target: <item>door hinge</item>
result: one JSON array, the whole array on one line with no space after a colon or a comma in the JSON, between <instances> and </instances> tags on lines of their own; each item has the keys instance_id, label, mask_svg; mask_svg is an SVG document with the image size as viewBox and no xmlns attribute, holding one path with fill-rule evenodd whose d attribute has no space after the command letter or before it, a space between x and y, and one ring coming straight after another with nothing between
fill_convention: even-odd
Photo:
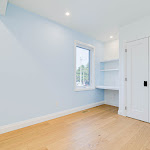
<instances>
[{"instance_id":1,"label":"door hinge","mask_svg":"<svg viewBox=\"0 0 150 150\"><path fill-rule=\"evenodd\" d=\"M127 78L125 78L125 81L127 81Z\"/></svg>"},{"instance_id":2,"label":"door hinge","mask_svg":"<svg viewBox=\"0 0 150 150\"><path fill-rule=\"evenodd\" d=\"M125 52L127 52L127 49L125 49Z\"/></svg>"},{"instance_id":3,"label":"door hinge","mask_svg":"<svg viewBox=\"0 0 150 150\"><path fill-rule=\"evenodd\" d=\"M125 110L127 110L127 106L125 106Z\"/></svg>"}]
</instances>

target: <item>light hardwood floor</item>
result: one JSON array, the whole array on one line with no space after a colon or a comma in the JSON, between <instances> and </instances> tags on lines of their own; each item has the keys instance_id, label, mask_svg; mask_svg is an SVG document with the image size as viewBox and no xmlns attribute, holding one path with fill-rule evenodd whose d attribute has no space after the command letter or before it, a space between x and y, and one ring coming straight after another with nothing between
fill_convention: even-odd
<instances>
[{"instance_id":1,"label":"light hardwood floor","mask_svg":"<svg viewBox=\"0 0 150 150\"><path fill-rule=\"evenodd\" d=\"M0 150L150 150L150 124L133 119L117 115L118 108L106 105L102 105L94 108L88 109L89 110L79 112L59 118L48 121L35 125L14 131L0 135Z\"/></svg>"}]
</instances>

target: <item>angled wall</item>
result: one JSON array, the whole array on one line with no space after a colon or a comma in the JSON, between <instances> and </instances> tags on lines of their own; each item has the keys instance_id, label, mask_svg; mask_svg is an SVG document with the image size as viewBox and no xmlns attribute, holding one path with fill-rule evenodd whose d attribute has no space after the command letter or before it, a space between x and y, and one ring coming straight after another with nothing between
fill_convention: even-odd
<instances>
[{"instance_id":1,"label":"angled wall","mask_svg":"<svg viewBox=\"0 0 150 150\"><path fill-rule=\"evenodd\" d=\"M61 111L102 101L104 98L104 94L103 90L96 90L77 92L74 91L74 41L78 40L82 42L94 45L96 49L95 59L96 63L96 83L98 83L99 78L99 63L103 56L103 44L87 36L68 28L17 7L9 3L7 10L6 16L0 16L0 87L0 126L18 122L34 118Z\"/></svg>"}]
</instances>

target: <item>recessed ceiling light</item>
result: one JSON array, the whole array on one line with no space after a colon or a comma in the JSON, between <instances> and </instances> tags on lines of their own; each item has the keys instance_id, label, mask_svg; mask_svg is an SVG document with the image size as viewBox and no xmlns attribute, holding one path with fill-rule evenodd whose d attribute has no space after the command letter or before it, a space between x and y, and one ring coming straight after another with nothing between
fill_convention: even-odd
<instances>
[{"instance_id":1,"label":"recessed ceiling light","mask_svg":"<svg viewBox=\"0 0 150 150\"><path fill-rule=\"evenodd\" d=\"M66 16L70 16L70 13L68 12L65 13Z\"/></svg>"},{"instance_id":2,"label":"recessed ceiling light","mask_svg":"<svg viewBox=\"0 0 150 150\"><path fill-rule=\"evenodd\" d=\"M112 37L114 36L110 36L110 39L114 38Z\"/></svg>"}]
</instances>

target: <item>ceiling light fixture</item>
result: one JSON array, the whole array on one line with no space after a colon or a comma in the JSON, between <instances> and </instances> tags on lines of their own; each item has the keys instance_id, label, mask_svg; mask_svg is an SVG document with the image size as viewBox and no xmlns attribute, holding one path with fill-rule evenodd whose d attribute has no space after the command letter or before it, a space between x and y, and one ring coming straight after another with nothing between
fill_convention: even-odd
<instances>
[{"instance_id":1,"label":"ceiling light fixture","mask_svg":"<svg viewBox=\"0 0 150 150\"><path fill-rule=\"evenodd\" d=\"M114 36L110 36L110 39L114 38L112 37Z\"/></svg>"},{"instance_id":2,"label":"ceiling light fixture","mask_svg":"<svg viewBox=\"0 0 150 150\"><path fill-rule=\"evenodd\" d=\"M70 16L70 13L68 12L65 13L66 16Z\"/></svg>"}]
</instances>

